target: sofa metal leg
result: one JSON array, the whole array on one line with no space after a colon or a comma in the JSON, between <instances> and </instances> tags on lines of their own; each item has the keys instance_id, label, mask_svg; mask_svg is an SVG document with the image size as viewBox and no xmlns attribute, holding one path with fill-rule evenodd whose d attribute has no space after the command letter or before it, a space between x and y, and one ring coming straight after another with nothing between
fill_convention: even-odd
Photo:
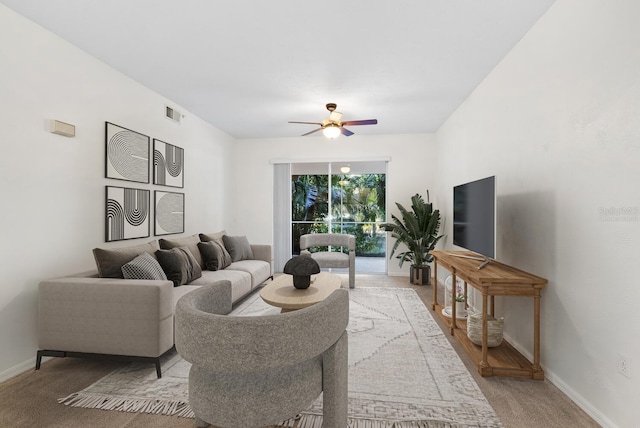
<instances>
[{"instance_id":1,"label":"sofa metal leg","mask_svg":"<svg viewBox=\"0 0 640 428\"><path fill-rule=\"evenodd\" d=\"M154 362L156 370L157 377L160 378L162 377L160 357L145 357L131 356L107 354L86 353L66 351L50 350L38 350L37 354L35 371L40 369L42 357L59 357L66 358L64 357L83 358L93 358L125 361Z\"/></svg>"},{"instance_id":2,"label":"sofa metal leg","mask_svg":"<svg viewBox=\"0 0 640 428\"><path fill-rule=\"evenodd\" d=\"M41 365L42 357L66 357L67 353L63 351L49 350L38 350L37 353L36 364L35 369L36 371L40 369Z\"/></svg>"},{"instance_id":3,"label":"sofa metal leg","mask_svg":"<svg viewBox=\"0 0 640 428\"><path fill-rule=\"evenodd\" d=\"M155 364L157 376L158 380L159 379L162 377L161 368L160 359L158 356L155 360Z\"/></svg>"},{"instance_id":4,"label":"sofa metal leg","mask_svg":"<svg viewBox=\"0 0 640 428\"><path fill-rule=\"evenodd\" d=\"M35 369L36 371L40 369L42 357L42 351L38 349L37 354Z\"/></svg>"}]
</instances>

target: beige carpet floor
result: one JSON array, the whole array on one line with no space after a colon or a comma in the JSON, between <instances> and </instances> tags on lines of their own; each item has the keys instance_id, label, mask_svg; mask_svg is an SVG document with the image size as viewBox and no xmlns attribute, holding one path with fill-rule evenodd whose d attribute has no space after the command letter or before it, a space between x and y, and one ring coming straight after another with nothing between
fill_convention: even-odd
<instances>
[{"instance_id":1,"label":"beige carpet floor","mask_svg":"<svg viewBox=\"0 0 640 428\"><path fill-rule=\"evenodd\" d=\"M66 358L62 359L53 359L43 364L40 372L28 371L0 384L0 428L37 427L82 428L89 427L127 427L192 428L196 425L192 419L90 409L74 408L58 404L57 399L83 389L123 364L111 361ZM491 404L506 428L539 428L596 427L600 426L549 381L537 381L494 377L485 379L478 375L475 367L455 340L451 339L451 343ZM409 287L415 289L429 309L432 298L433 286L411 286L406 277L389 277L382 275L358 275L356 283L372 287ZM438 316L433 316L445 332L446 328ZM348 282L344 276L343 285Z\"/></svg>"}]
</instances>

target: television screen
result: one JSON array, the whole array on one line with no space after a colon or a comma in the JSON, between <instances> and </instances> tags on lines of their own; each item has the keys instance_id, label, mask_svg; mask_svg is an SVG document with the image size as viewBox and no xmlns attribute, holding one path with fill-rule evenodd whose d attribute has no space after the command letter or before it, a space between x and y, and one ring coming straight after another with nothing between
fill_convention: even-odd
<instances>
[{"instance_id":1,"label":"television screen","mask_svg":"<svg viewBox=\"0 0 640 428\"><path fill-rule=\"evenodd\" d=\"M495 258L495 208L496 204L495 189L495 175L483 179L459 185L454 187L453 204L453 244L491 258Z\"/></svg>"}]
</instances>

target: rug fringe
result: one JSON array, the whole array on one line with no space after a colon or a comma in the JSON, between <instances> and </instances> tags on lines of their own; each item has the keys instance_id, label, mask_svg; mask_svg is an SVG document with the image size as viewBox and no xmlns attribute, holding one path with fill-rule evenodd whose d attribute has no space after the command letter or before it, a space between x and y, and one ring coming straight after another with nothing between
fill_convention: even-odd
<instances>
[{"instance_id":1,"label":"rug fringe","mask_svg":"<svg viewBox=\"0 0 640 428\"><path fill-rule=\"evenodd\" d=\"M430 420L398 421L394 421L371 419L356 418L348 417L348 428L462 428L466 426L446 421ZM299 419L298 428L322 428L323 419L321 415L305 414Z\"/></svg>"},{"instance_id":2,"label":"rug fringe","mask_svg":"<svg viewBox=\"0 0 640 428\"><path fill-rule=\"evenodd\" d=\"M141 399L114 397L92 394L85 394L78 392L57 400L59 403L73 407L89 408L107 410L111 410L127 412L135 412L173 416L178 416L188 418L194 418L195 416L188 403L180 400L167 400Z\"/></svg>"}]
</instances>

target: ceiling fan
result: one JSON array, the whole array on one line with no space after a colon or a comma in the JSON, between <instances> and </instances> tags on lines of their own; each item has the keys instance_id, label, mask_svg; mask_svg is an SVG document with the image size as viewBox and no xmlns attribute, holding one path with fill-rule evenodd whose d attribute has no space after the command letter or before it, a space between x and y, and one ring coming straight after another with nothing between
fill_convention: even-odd
<instances>
[{"instance_id":1,"label":"ceiling fan","mask_svg":"<svg viewBox=\"0 0 640 428\"><path fill-rule=\"evenodd\" d=\"M335 111L336 107L337 107L335 103L329 103L325 105L330 114L329 118L325 119L321 122L307 122L289 121L289 123L318 125L320 127L301 135L304 136L309 135L322 130L325 136L332 139L337 137L341 134L348 137L354 134L353 132L343 127L345 126L366 125L373 125L377 124L377 119L346 121L341 121L342 113Z\"/></svg>"}]
</instances>

